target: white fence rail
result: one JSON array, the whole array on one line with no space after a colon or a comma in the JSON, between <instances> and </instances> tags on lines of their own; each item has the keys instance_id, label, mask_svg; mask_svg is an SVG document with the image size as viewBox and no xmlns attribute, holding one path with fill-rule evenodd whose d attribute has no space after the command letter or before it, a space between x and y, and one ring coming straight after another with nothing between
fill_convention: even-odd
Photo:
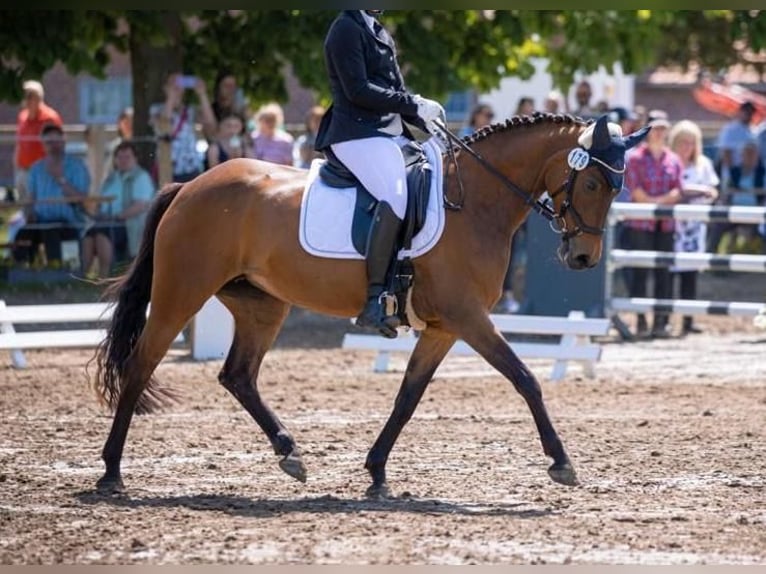
<instances>
[{"instance_id":1,"label":"white fence rail","mask_svg":"<svg viewBox=\"0 0 766 574\"><path fill-rule=\"evenodd\" d=\"M491 315L492 321L501 333L533 335L559 335L560 339L553 342L510 342L509 345L520 358L535 358L556 360L550 375L551 380L561 380L566 374L568 361L576 361L581 363L587 376L594 377L594 365L601 357L601 345L592 341L591 337L607 335L610 324L609 319L585 318L583 312L573 311L566 317L554 317L523 315ZM391 352L412 352L418 339L411 331L394 339L388 339L378 335L346 334L342 345L344 349L371 350L378 351L372 369L376 372L384 372L388 370ZM458 341L450 351L450 355L475 355L475 351L463 341Z\"/></svg>"}]
</instances>

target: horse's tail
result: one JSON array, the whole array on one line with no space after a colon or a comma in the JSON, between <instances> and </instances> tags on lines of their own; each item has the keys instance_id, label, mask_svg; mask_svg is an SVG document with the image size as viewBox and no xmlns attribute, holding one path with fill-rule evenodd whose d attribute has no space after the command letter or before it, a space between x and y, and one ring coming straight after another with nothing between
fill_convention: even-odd
<instances>
[{"instance_id":1,"label":"horse's tail","mask_svg":"<svg viewBox=\"0 0 766 574\"><path fill-rule=\"evenodd\" d=\"M154 200L147 214L139 252L126 273L109 281L102 298L117 301L105 338L98 347L94 358L97 364L94 386L101 401L112 409L116 409L124 382L126 364L146 323L146 313L150 299L153 274L154 244L157 228L164 214L183 185L179 183L172 183L163 187ZM172 400L174 394L166 389L157 389L152 378L139 398L135 410L136 414L148 413L158 409Z\"/></svg>"}]
</instances>

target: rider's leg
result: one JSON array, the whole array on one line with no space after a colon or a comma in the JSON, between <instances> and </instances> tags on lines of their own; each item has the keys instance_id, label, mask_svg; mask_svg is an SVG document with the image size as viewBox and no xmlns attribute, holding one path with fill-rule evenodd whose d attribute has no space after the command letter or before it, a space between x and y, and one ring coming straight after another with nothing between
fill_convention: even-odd
<instances>
[{"instance_id":1,"label":"rider's leg","mask_svg":"<svg viewBox=\"0 0 766 574\"><path fill-rule=\"evenodd\" d=\"M400 232L407 205L407 190L404 160L397 141L391 138L376 137L333 144L332 150L340 161L355 175L369 192L379 200L368 237L366 258L368 283L367 302L357 320L358 326L375 328L387 337L397 337L398 320L387 315L381 296L386 290L387 272L395 253Z\"/></svg>"}]
</instances>

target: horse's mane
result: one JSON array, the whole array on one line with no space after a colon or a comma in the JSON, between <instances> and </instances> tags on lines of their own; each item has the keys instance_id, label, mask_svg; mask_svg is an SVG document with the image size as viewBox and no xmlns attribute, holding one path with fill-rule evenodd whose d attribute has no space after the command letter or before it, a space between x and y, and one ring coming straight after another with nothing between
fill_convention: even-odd
<instances>
[{"instance_id":1,"label":"horse's mane","mask_svg":"<svg viewBox=\"0 0 766 574\"><path fill-rule=\"evenodd\" d=\"M531 115L518 116L513 116L502 122L495 123L481 128L472 134L464 137L463 140L466 144L482 141L493 134L503 132L518 127L527 127L536 125L553 123L554 124L589 125L594 120L588 120L569 114L555 114L539 112L535 112Z\"/></svg>"}]
</instances>

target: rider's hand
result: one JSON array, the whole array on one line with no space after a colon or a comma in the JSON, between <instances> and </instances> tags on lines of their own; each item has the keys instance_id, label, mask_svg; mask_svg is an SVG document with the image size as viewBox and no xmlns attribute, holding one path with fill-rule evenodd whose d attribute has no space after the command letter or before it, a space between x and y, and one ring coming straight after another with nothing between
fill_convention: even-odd
<instances>
[{"instance_id":1,"label":"rider's hand","mask_svg":"<svg viewBox=\"0 0 766 574\"><path fill-rule=\"evenodd\" d=\"M436 101L421 97L418 95L413 98L417 106L417 115L427 123L437 119L441 119L443 120L447 117L441 104Z\"/></svg>"},{"instance_id":2,"label":"rider's hand","mask_svg":"<svg viewBox=\"0 0 766 574\"><path fill-rule=\"evenodd\" d=\"M426 121L425 124L428 131L433 137L431 138L435 144L439 147L442 153L447 153L449 146L449 144L442 130L439 129L436 124L436 121Z\"/></svg>"}]
</instances>

